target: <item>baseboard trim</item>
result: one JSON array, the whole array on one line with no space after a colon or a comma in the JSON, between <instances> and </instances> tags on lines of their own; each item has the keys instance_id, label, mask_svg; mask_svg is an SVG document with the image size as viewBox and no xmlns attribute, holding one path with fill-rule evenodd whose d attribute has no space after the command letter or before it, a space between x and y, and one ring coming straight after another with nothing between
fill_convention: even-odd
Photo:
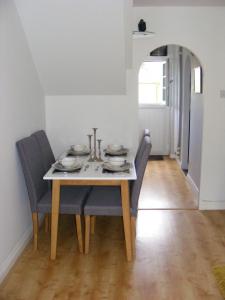
<instances>
[{"instance_id":1,"label":"baseboard trim","mask_svg":"<svg viewBox=\"0 0 225 300\"><path fill-rule=\"evenodd\" d=\"M32 223L27 230L24 233L20 239L13 248L6 259L4 260L0 266L0 283L3 281L13 266L16 262L19 257L22 253L32 238L33 234L33 230ZM39 221L40 227L43 221L44 217L45 216L40 216L40 223Z\"/></svg>"},{"instance_id":2,"label":"baseboard trim","mask_svg":"<svg viewBox=\"0 0 225 300\"><path fill-rule=\"evenodd\" d=\"M25 232L21 238L16 244L15 246L9 254L7 258L3 262L0 267L0 283L3 281L21 254L31 239L32 237L32 226L29 226L29 227Z\"/></svg>"},{"instance_id":3,"label":"baseboard trim","mask_svg":"<svg viewBox=\"0 0 225 300\"><path fill-rule=\"evenodd\" d=\"M225 210L225 201L207 201L204 200L200 201L199 205L199 209L202 210Z\"/></svg>"},{"instance_id":4,"label":"baseboard trim","mask_svg":"<svg viewBox=\"0 0 225 300\"><path fill-rule=\"evenodd\" d=\"M189 182L191 186L194 193L198 196L199 194L199 190L195 183L191 177L189 173L188 173L186 177L188 182Z\"/></svg>"},{"instance_id":5,"label":"baseboard trim","mask_svg":"<svg viewBox=\"0 0 225 300\"><path fill-rule=\"evenodd\" d=\"M155 151L151 151L151 155L154 155L152 156L157 155L167 156L171 155L167 152Z\"/></svg>"}]
</instances>

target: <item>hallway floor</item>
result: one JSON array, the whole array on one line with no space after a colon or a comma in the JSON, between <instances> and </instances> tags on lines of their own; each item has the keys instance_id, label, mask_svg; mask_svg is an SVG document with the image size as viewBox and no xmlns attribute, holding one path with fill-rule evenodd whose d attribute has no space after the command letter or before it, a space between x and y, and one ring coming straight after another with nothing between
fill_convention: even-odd
<instances>
[{"instance_id":1,"label":"hallway floor","mask_svg":"<svg viewBox=\"0 0 225 300\"><path fill-rule=\"evenodd\" d=\"M165 157L163 160L155 160L149 161L145 174L143 184L139 201L139 209L198 209L198 201L197 197L194 193L190 184L187 180L184 174L181 170L176 160Z\"/></svg>"}]
</instances>

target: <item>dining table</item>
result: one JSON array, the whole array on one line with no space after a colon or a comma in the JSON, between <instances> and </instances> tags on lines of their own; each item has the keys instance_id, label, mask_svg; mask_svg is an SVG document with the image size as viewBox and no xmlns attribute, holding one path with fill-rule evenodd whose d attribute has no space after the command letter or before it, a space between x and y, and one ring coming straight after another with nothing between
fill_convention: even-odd
<instances>
[{"instance_id":1,"label":"dining table","mask_svg":"<svg viewBox=\"0 0 225 300\"><path fill-rule=\"evenodd\" d=\"M101 161L89 162L89 157L76 157L82 161L82 168L77 172L57 172L53 165L44 176L43 179L52 181L52 200L51 223L51 252L50 256L51 260L56 260L58 225L59 211L60 197L60 190L61 186L120 186L121 192L121 200L125 240L126 256L128 261L132 261L133 256L131 227L130 204L129 182L137 179L134 161L134 155L129 152L126 157L126 161L130 163L130 167L129 172L105 172L103 168L103 162ZM67 156L69 152L65 152L61 155L60 159ZM107 156L102 156L103 160L107 161Z\"/></svg>"}]
</instances>

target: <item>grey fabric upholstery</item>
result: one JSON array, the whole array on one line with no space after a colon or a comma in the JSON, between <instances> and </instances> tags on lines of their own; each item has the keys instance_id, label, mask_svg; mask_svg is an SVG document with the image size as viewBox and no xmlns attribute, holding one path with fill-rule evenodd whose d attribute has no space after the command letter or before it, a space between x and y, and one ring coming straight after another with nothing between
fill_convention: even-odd
<instances>
[{"instance_id":1,"label":"grey fabric upholstery","mask_svg":"<svg viewBox=\"0 0 225 300\"><path fill-rule=\"evenodd\" d=\"M44 130L40 130L32 134L36 139L39 145L42 156L43 161L45 170L46 173L50 168L51 166L55 161L55 158L53 153L48 139L46 134Z\"/></svg>"},{"instance_id":2,"label":"grey fabric upholstery","mask_svg":"<svg viewBox=\"0 0 225 300\"><path fill-rule=\"evenodd\" d=\"M144 149L144 140L145 136L149 136L150 138L150 133L149 129L144 129L142 137L140 142L139 145L135 159L135 164L139 164L140 161L142 157Z\"/></svg>"},{"instance_id":3,"label":"grey fabric upholstery","mask_svg":"<svg viewBox=\"0 0 225 300\"><path fill-rule=\"evenodd\" d=\"M148 136L151 137L150 134L150 130L148 129L144 129L144 136Z\"/></svg>"},{"instance_id":4,"label":"grey fabric upholstery","mask_svg":"<svg viewBox=\"0 0 225 300\"><path fill-rule=\"evenodd\" d=\"M31 209L32 212L43 212L41 213L51 212L51 191L49 190L47 181L43 180L43 177L45 173L45 169L42 158L42 154L38 143L36 138L32 135L31 137L25 138L21 140L16 143L21 162L22 167L25 179L29 197ZM89 187L72 187L61 187L60 204L60 212L70 214L81 214L83 210L83 206L90 189Z\"/></svg>"},{"instance_id":5,"label":"grey fabric upholstery","mask_svg":"<svg viewBox=\"0 0 225 300\"><path fill-rule=\"evenodd\" d=\"M122 215L121 199L121 195L120 188L116 186L95 186L97 187L93 187L91 192L87 200L86 204L84 208L84 214L87 215L101 215L118 216Z\"/></svg>"},{"instance_id":6,"label":"grey fabric upholstery","mask_svg":"<svg viewBox=\"0 0 225 300\"><path fill-rule=\"evenodd\" d=\"M71 186L63 186L61 187L60 196L60 213L65 214L79 214L79 215L83 214L83 208L85 200L86 199L90 189L89 187ZM47 213L51 212L51 199L52 195L51 191L48 191L40 200L37 205L37 211L41 213Z\"/></svg>"},{"instance_id":7,"label":"grey fabric upholstery","mask_svg":"<svg viewBox=\"0 0 225 300\"><path fill-rule=\"evenodd\" d=\"M21 163L25 179L29 197L30 201L30 204L32 212L37 212L37 203L44 195L48 190L48 185L47 181L42 180L45 173L45 169L42 160L42 156L40 151L39 146L35 138L32 136L21 140L16 143Z\"/></svg>"},{"instance_id":8,"label":"grey fabric upholstery","mask_svg":"<svg viewBox=\"0 0 225 300\"><path fill-rule=\"evenodd\" d=\"M120 187L94 187L90 193L86 203L84 207L84 215L105 215L120 216L122 215L121 198ZM131 204L131 213L133 216L137 216L138 202L144 174L146 166L148 161L148 158L151 148L150 136L145 136L143 142L143 153L142 158L136 166L137 180L133 181L130 192Z\"/></svg>"},{"instance_id":9,"label":"grey fabric upholstery","mask_svg":"<svg viewBox=\"0 0 225 300\"><path fill-rule=\"evenodd\" d=\"M137 180L134 181L131 187L131 199L132 215L136 216L137 215L138 203L140 192L146 167L151 150L152 144L149 136L145 136L143 142L143 149L142 156L140 160L135 166L136 166Z\"/></svg>"}]
</instances>

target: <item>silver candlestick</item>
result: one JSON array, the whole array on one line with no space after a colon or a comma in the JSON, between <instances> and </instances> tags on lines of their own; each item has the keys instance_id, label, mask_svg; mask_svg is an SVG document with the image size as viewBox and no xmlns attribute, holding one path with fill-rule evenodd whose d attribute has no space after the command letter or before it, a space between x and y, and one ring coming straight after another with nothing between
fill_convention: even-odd
<instances>
[{"instance_id":1,"label":"silver candlestick","mask_svg":"<svg viewBox=\"0 0 225 300\"><path fill-rule=\"evenodd\" d=\"M98 161L101 162L103 161L101 157L101 144L102 140L101 139L97 139L98 145L98 150L99 156L98 157Z\"/></svg>"},{"instance_id":2,"label":"silver candlestick","mask_svg":"<svg viewBox=\"0 0 225 300\"><path fill-rule=\"evenodd\" d=\"M96 146L96 132L98 128L93 128L94 136L94 158L93 156L94 161L97 161L97 154L96 151L97 153L96 149L97 151Z\"/></svg>"},{"instance_id":3,"label":"silver candlestick","mask_svg":"<svg viewBox=\"0 0 225 300\"><path fill-rule=\"evenodd\" d=\"M88 161L91 162L95 161L94 160L92 154L92 149L91 144L92 136L93 135L89 134L87 135L89 139L89 143L90 157Z\"/></svg>"}]
</instances>

